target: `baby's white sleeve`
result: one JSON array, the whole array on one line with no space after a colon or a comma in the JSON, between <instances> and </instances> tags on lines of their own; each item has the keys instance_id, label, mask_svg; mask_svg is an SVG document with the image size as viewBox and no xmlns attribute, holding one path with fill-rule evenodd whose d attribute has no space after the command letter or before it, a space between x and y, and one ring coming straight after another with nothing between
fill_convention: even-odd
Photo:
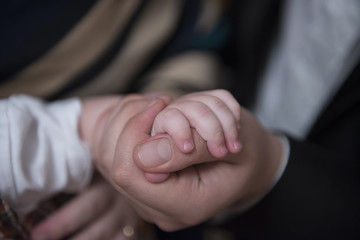
<instances>
[{"instance_id":1,"label":"baby's white sleeve","mask_svg":"<svg viewBox=\"0 0 360 240\"><path fill-rule=\"evenodd\" d=\"M6 201L18 212L25 213L33 210L40 201L60 192L77 192L84 188L90 181L92 174L92 165L91 156L88 148L80 139L78 133L78 120L82 109L81 101L76 98L49 103L45 103L38 99L24 95L15 95L0 101L0 137L1 141L0 148L0 197Z\"/></svg>"}]
</instances>

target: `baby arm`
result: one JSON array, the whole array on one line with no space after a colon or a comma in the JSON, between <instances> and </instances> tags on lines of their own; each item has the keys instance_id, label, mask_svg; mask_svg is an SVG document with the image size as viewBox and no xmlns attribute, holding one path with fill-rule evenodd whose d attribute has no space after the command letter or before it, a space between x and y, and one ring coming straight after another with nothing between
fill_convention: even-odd
<instances>
[{"instance_id":1,"label":"baby arm","mask_svg":"<svg viewBox=\"0 0 360 240\"><path fill-rule=\"evenodd\" d=\"M172 136L178 148L185 153L191 152L194 148L194 143L191 128L194 128L207 143L208 150L214 157L223 158L228 152L235 153L240 151L242 146L239 140L238 135L240 116L240 106L234 98L228 91L222 90L213 90L188 94L183 96L169 104L165 109L158 114L154 121L152 131L152 135L163 133L167 133Z\"/></svg>"},{"instance_id":2,"label":"baby arm","mask_svg":"<svg viewBox=\"0 0 360 240\"><path fill-rule=\"evenodd\" d=\"M78 118L81 112L81 103L79 99L71 99L48 103L36 98L25 95L15 95L0 101L0 136L1 142L0 153L0 196L15 210L20 213L26 213L34 209L37 203L61 191L66 192L74 192L82 190L90 181L92 173L91 157L87 147L80 139L77 132Z\"/></svg>"}]
</instances>

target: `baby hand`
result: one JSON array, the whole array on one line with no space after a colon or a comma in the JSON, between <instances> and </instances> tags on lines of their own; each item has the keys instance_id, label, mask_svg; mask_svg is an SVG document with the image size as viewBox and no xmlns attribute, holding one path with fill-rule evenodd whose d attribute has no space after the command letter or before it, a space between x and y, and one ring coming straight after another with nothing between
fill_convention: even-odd
<instances>
[{"instance_id":1,"label":"baby hand","mask_svg":"<svg viewBox=\"0 0 360 240\"><path fill-rule=\"evenodd\" d=\"M239 140L238 136L240 116L240 106L233 96L227 90L212 90L187 94L171 103L157 115L154 121L152 131L152 135L160 133L167 133L172 136L178 148L184 153L191 152L195 147L191 129L194 128L207 143L208 150L214 156L218 158L224 157L228 152L235 153L239 152L242 146Z\"/></svg>"}]
</instances>

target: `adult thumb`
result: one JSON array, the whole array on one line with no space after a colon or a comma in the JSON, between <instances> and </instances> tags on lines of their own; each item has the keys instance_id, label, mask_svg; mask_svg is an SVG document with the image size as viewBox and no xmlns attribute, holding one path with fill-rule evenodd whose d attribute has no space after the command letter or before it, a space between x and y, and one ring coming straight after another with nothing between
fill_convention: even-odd
<instances>
[{"instance_id":1,"label":"adult thumb","mask_svg":"<svg viewBox=\"0 0 360 240\"><path fill-rule=\"evenodd\" d=\"M184 153L179 149L177 147L170 135L166 134L160 134L148 139L136 148L137 152L134 157L136 165L145 172L150 173L170 173L182 170L190 166L201 163L207 162L211 162L217 159L210 154L207 148L206 142L201 137L194 129L193 132L195 147L190 153Z\"/></svg>"}]
</instances>

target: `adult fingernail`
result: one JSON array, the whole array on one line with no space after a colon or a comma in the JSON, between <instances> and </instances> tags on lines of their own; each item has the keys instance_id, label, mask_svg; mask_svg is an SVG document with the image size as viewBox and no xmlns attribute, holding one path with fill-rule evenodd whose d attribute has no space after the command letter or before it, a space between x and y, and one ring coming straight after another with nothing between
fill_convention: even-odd
<instances>
[{"instance_id":1,"label":"adult fingernail","mask_svg":"<svg viewBox=\"0 0 360 240\"><path fill-rule=\"evenodd\" d=\"M146 142L140 148L138 155L140 161L145 167L149 168L159 166L167 162L171 159L172 153L170 144L167 139L163 138L159 139L158 139Z\"/></svg>"}]
</instances>

